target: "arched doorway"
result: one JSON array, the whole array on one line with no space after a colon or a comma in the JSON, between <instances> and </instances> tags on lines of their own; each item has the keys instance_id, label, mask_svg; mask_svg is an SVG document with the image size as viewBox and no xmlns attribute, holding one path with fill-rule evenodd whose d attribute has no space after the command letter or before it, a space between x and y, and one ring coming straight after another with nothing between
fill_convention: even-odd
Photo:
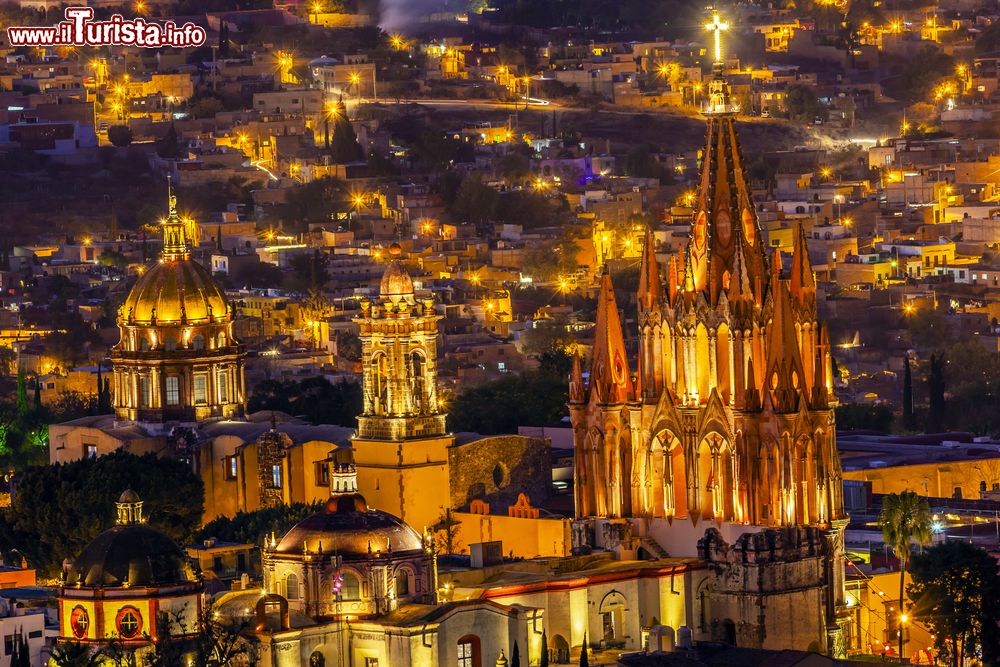
<instances>
[{"instance_id":1,"label":"arched doorway","mask_svg":"<svg viewBox=\"0 0 1000 667\"><path fill-rule=\"evenodd\" d=\"M626 602L624 595L617 591L611 591L605 596L600 605L599 610L602 626L601 638L605 646L617 644L620 638L624 636L624 614Z\"/></svg>"},{"instance_id":2,"label":"arched doorway","mask_svg":"<svg viewBox=\"0 0 1000 667\"><path fill-rule=\"evenodd\" d=\"M568 641L561 634L557 634L550 640L548 649L549 653L549 662L557 664L566 664L570 663L570 647Z\"/></svg>"},{"instance_id":3,"label":"arched doorway","mask_svg":"<svg viewBox=\"0 0 1000 667\"><path fill-rule=\"evenodd\" d=\"M652 467L654 516L684 518L688 517L687 478L684 451L679 439L670 431L665 430L656 435L651 449Z\"/></svg>"},{"instance_id":4,"label":"arched doorway","mask_svg":"<svg viewBox=\"0 0 1000 667\"><path fill-rule=\"evenodd\" d=\"M710 436L703 439L697 449L697 472L698 478L697 499L699 504L698 509L698 515L704 519L714 519L716 515L716 489L718 482L715 466L715 442L718 436Z\"/></svg>"}]
</instances>

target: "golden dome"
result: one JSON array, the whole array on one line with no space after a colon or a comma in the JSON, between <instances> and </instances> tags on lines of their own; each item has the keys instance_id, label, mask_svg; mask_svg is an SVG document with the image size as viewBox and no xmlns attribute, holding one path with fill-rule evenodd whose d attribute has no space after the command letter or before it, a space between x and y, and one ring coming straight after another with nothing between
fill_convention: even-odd
<instances>
[{"instance_id":1,"label":"golden dome","mask_svg":"<svg viewBox=\"0 0 1000 667\"><path fill-rule=\"evenodd\" d=\"M122 307L121 312L125 322L132 324L159 324L187 322L203 322L226 316L228 312L228 303L221 288L205 267L190 259L165 259L149 268L133 287Z\"/></svg>"},{"instance_id":2,"label":"golden dome","mask_svg":"<svg viewBox=\"0 0 1000 667\"><path fill-rule=\"evenodd\" d=\"M390 550L395 553L422 551L423 544L419 534L399 518L382 511L369 509L363 497L358 494L344 494L338 497L332 497L324 509L303 519L284 536L277 546L277 552L282 554L312 552L335 553L347 560L371 558L371 550Z\"/></svg>"},{"instance_id":3,"label":"golden dome","mask_svg":"<svg viewBox=\"0 0 1000 667\"><path fill-rule=\"evenodd\" d=\"M414 293L414 289L412 280L408 273L398 260L393 260L388 265L381 280L380 289L380 297L387 298L409 296Z\"/></svg>"}]
</instances>

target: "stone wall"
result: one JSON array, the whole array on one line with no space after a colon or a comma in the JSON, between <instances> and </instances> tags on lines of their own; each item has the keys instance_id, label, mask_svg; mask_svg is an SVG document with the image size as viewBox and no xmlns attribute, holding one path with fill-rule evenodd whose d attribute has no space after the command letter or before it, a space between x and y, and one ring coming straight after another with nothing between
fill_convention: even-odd
<instances>
[{"instance_id":1,"label":"stone wall","mask_svg":"<svg viewBox=\"0 0 1000 667\"><path fill-rule=\"evenodd\" d=\"M538 505L549 497L551 485L551 450L546 440L521 436L507 435L503 436L488 436L481 439L451 447L448 454L449 458L451 508L465 509L473 499L480 499L490 504L490 513L506 515L508 507L516 502L518 493L526 493L533 505Z\"/></svg>"},{"instance_id":2,"label":"stone wall","mask_svg":"<svg viewBox=\"0 0 1000 667\"><path fill-rule=\"evenodd\" d=\"M698 545L701 558L708 562L709 576L706 603L703 613L705 624L713 640L753 648L787 648L816 651L824 651L826 632L824 613L827 590L824 543L819 529L790 527L743 534L733 545L726 544L717 530L709 529Z\"/></svg>"}]
</instances>

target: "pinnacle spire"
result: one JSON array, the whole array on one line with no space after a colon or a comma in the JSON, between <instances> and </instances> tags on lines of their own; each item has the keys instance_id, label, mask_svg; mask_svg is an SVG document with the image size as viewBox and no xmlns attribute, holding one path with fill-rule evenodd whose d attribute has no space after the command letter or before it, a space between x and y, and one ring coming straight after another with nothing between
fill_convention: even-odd
<instances>
[{"instance_id":1,"label":"pinnacle spire","mask_svg":"<svg viewBox=\"0 0 1000 667\"><path fill-rule=\"evenodd\" d=\"M628 399L630 380L622 329L612 281L609 273L605 272L601 278L598 302L590 386L591 396L596 398L598 403L607 404L623 403Z\"/></svg>"},{"instance_id":2,"label":"pinnacle spire","mask_svg":"<svg viewBox=\"0 0 1000 667\"><path fill-rule=\"evenodd\" d=\"M808 253L808 247L803 226L800 222L794 242L791 273L791 287L792 295L799 304L804 304L815 295L816 283Z\"/></svg>"},{"instance_id":3,"label":"pinnacle spire","mask_svg":"<svg viewBox=\"0 0 1000 667\"><path fill-rule=\"evenodd\" d=\"M177 211L177 201L172 185L172 179L168 175L168 216L160 222L163 228L164 244L161 255L163 259L168 261L190 259L190 254L184 220L180 217Z\"/></svg>"},{"instance_id":4,"label":"pinnacle spire","mask_svg":"<svg viewBox=\"0 0 1000 667\"><path fill-rule=\"evenodd\" d=\"M654 246L654 238L651 232L647 227L645 237L644 246L640 269L638 296L640 309L646 311L654 311L660 307L662 300L662 286Z\"/></svg>"},{"instance_id":5,"label":"pinnacle spire","mask_svg":"<svg viewBox=\"0 0 1000 667\"><path fill-rule=\"evenodd\" d=\"M768 353L764 385L772 396L772 404L777 412L795 412L798 408L798 397L805 388L806 377L800 353L791 301L791 296L787 282L774 278L772 284L773 306L774 310L767 338L768 342Z\"/></svg>"},{"instance_id":6,"label":"pinnacle spire","mask_svg":"<svg viewBox=\"0 0 1000 667\"><path fill-rule=\"evenodd\" d=\"M570 377L569 399L571 403L581 403L585 401L585 392L582 372L581 359L579 353L573 353Z\"/></svg>"},{"instance_id":7,"label":"pinnacle spire","mask_svg":"<svg viewBox=\"0 0 1000 667\"><path fill-rule=\"evenodd\" d=\"M680 279L678 267L678 259L680 252L670 257L668 268L668 278L667 282L668 290L667 296L670 304L675 303L676 296L680 288Z\"/></svg>"}]
</instances>

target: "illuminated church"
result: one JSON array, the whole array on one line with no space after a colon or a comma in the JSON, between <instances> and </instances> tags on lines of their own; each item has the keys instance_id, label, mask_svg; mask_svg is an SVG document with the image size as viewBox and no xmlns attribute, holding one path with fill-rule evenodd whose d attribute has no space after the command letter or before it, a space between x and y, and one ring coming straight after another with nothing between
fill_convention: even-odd
<instances>
[{"instance_id":1,"label":"illuminated church","mask_svg":"<svg viewBox=\"0 0 1000 667\"><path fill-rule=\"evenodd\" d=\"M143 273L119 311L120 340L112 351L114 408L117 420L147 423L179 422L192 423L211 418L226 418L243 415L245 390L243 376L245 350L233 336L233 308L208 270L191 257L187 225L177 212L176 199L171 188L168 197L168 215L162 222L164 244L160 260Z\"/></svg>"},{"instance_id":2,"label":"illuminated church","mask_svg":"<svg viewBox=\"0 0 1000 667\"><path fill-rule=\"evenodd\" d=\"M638 296L639 352L636 373L628 364L619 312L609 274L601 278L592 366L586 384L579 359L575 361L570 386L570 412L575 444L575 549L583 551L633 539L676 556L698 555L716 575L704 590L713 638L749 647L820 647L833 654L843 654L844 634L843 530L847 522L843 506L841 471L835 443L830 350L825 327L817 320L814 278L803 234L797 235L789 274L783 273L780 252L766 253L735 127L736 111L718 61L706 114L707 132L695 217L684 254L671 258L665 282L661 277L651 235L647 235L641 262Z\"/></svg>"}]
</instances>

